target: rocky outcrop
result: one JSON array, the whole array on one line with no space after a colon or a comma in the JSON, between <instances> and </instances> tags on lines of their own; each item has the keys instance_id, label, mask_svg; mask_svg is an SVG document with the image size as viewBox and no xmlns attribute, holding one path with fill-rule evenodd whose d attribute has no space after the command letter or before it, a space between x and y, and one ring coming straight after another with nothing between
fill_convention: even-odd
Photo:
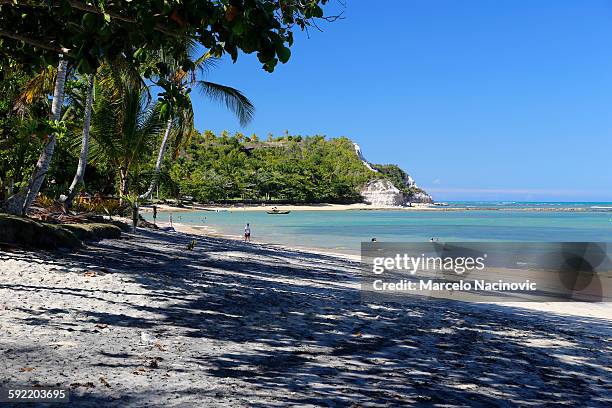
<instances>
[{"instance_id":1,"label":"rocky outcrop","mask_svg":"<svg viewBox=\"0 0 612 408\"><path fill-rule=\"evenodd\" d=\"M407 186L410 193L406 199L406 203L433 203L433 198L418 186L412 177L404 173L402 179L402 183Z\"/></svg>"},{"instance_id":2,"label":"rocky outcrop","mask_svg":"<svg viewBox=\"0 0 612 408\"><path fill-rule=\"evenodd\" d=\"M360 192L363 198L364 202L373 206L378 207L406 206L412 203L433 203L432 197L422 190L418 188L411 190L411 194L406 194L393 185L392 181L382 178L371 180L365 185Z\"/></svg>"},{"instance_id":3,"label":"rocky outcrop","mask_svg":"<svg viewBox=\"0 0 612 408\"><path fill-rule=\"evenodd\" d=\"M401 206L411 205L409 203L433 203L432 197L423 190L419 188L412 177L398 168L401 173L401 177L396 177L396 182L401 184L399 187L395 185L387 178L378 178L371 180L362 188L360 192L365 202L378 207ZM382 172L365 159L358 144L353 143L356 154L366 167L376 173Z\"/></svg>"},{"instance_id":4,"label":"rocky outcrop","mask_svg":"<svg viewBox=\"0 0 612 408\"><path fill-rule=\"evenodd\" d=\"M378 207L382 207L401 206L405 204L406 200L404 194L387 179L374 179L367 183L360 192L363 198L365 203Z\"/></svg>"},{"instance_id":5,"label":"rocky outcrop","mask_svg":"<svg viewBox=\"0 0 612 408\"><path fill-rule=\"evenodd\" d=\"M408 201L410 203L423 203L432 204L433 202L433 198L423 190L419 189L419 191L414 192L409 196Z\"/></svg>"}]
</instances>

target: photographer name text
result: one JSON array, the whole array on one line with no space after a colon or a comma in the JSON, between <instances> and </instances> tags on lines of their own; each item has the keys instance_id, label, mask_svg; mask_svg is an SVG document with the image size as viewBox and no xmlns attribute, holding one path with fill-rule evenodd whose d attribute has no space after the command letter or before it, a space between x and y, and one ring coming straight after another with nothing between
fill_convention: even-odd
<instances>
[{"instance_id":1,"label":"photographer name text","mask_svg":"<svg viewBox=\"0 0 612 408\"><path fill-rule=\"evenodd\" d=\"M398 281L385 281L381 279L377 279L372 282L372 286L375 291L404 292L409 291L489 291L487 292L496 291L502 292L509 291L532 292L537 290L537 284L528 280L520 282L507 282L500 280L494 282L482 280L471 280L473 281L462 280L451 282L438 282L431 279L421 279L417 281L414 280L402 279Z\"/></svg>"}]
</instances>

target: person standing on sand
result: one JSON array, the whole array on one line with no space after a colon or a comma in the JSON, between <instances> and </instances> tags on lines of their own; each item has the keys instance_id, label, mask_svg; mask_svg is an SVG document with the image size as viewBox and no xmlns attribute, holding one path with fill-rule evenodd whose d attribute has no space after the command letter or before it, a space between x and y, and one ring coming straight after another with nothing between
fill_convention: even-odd
<instances>
[{"instance_id":1,"label":"person standing on sand","mask_svg":"<svg viewBox=\"0 0 612 408\"><path fill-rule=\"evenodd\" d=\"M169 216L169 221L170 227L173 227L173 220L172 213L170 213Z\"/></svg>"},{"instance_id":2,"label":"person standing on sand","mask_svg":"<svg viewBox=\"0 0 612 408\"><path fill-rule=\"evenodd\" d=\"M244 241L246 242L250 242L250 238L251 232L249 223L247 223L244 229Z\"/></svg>"},{"instance_id":3,"label":"person standing on sand","mask_svg":"<svg viewBox=\"0 0 612 408\"><path fill-rule=\"evenodd\" d=\"M133 233L136 233L137 228L139 219L138 207L138 203L136 202L134 202L132 212L133 229Z\"/></svg>"}]
</instances>

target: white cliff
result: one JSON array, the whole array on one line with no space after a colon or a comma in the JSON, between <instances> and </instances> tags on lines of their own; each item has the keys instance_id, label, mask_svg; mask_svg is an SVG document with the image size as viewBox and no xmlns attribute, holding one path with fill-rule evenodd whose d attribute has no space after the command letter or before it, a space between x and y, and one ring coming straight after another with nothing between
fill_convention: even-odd
<instances>
[{"instance_id":1,"label":"white cliff","mask_svg":"<svg viewBox=\"0 0 612 408\"><path fill-rule=\"evenodd\" d=\"M364 157L361 150L360 146L356 143L352 142L356 153L359 158L366 167L371 170L375 172L379 171L373 167Z\"/></svg>"},{"instance_id":2,"label":"white cliff","mask_svg":"<svg viewBox=\"0 0 612 408\"><path fill-rule=\"evenodd\" d=\"M387 179L375 179L370 181L364 186L360 192L363 198L365 203L370 204L376 207L384 207L401 206L405 204L405 198L403 193L398 189Z\"/></svg>"},{"instance_id":3,"label":"white cliff","mask_svg":"<svg viewBox=\"0 0 612 408\"><path fill-rule=\"evenodd\" d=\"M420 189L412 177L404 172L402 172L402 178L401 183L406 186L410 193L406 194L395 186L390 180L383 178L379 178L371 180L362 188L360 192L365 202L377 207L400 206L410 205L410 203L433 203L432 197L423 190ZM360 145L353 143L356 154L366 167L376 173L382 172L366 160L362 153Z\"/></svg>"}]
</instances>

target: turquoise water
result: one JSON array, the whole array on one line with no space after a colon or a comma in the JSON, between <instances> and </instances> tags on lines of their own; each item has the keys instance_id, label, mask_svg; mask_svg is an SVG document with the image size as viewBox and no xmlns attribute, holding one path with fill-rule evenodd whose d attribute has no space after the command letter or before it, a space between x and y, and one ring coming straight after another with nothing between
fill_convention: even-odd
<instances>
[{"instance_id":1,"label":"turquoise water","mask_svg":"<svg viewBox=\"0 0 612 408\"><path fill-rule=\"evenodd\" d=\"M449 208L481 208L504 209L550 209L573 208L578 208L588 210L608 210L612 211L612 203L608 202L527 202L505 201L448 201L447 203Z\"/></svg>"},{"instance_id":2,"label":"turquoise water","mask_svg":"<svg viewBox=\"0 0 612 408\"><path fill-rule=\"evenodd\" d=\"M593 210L584 212L539 211L512 210L496 211L475 209L463 211L361 211L357 210L341 211L293 211L287 215L269 215L262 211L214 212L207 211L174 213L174 222L195 225L205 225L223 234L241 236L245 223L251 224L253 242L261 242L326 249L344 253L358 253L361 241L370 241L373 236L379 241L428 241L432 236L442 241L529 241L550 242L589 241L612 242L612 211ZM159 221L167 222L167 215L160 212ZM611 203L601 203L600 206L612 206ZM146 217L151 220L151 213Z\"/></svg>"}]
</instances>

